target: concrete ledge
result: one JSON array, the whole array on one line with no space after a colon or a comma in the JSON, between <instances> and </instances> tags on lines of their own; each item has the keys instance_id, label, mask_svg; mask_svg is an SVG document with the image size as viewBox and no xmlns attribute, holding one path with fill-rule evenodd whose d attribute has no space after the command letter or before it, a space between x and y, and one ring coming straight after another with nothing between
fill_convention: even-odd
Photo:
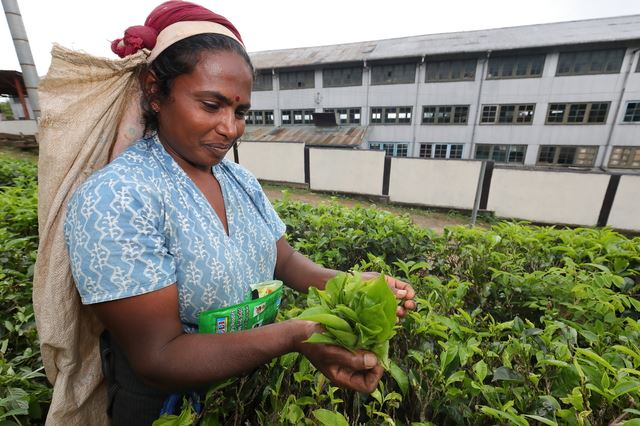
<instances>
[{"instance_id":1,"label":"concrete ledge","mask_svg":"<svg viewBox=\"0 0 640 426\"><path fill-rule=\"evenodd\" d=\"M12 120L6 121L2 120L4 121L0 121L0 134L23 135L36 135L38 128L36 120Z\"/></svg>"}]
</instances>

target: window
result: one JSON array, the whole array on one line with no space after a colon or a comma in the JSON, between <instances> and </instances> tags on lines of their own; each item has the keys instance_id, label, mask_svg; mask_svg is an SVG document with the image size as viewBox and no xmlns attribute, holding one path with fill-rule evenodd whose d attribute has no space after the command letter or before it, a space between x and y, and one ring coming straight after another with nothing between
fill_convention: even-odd
<instances>
[{"instance_id":1,"label":"window","mask_svg":"<svg viewBox=\"0 0 640 426\"><path fill-rule=\"evenodd\" d=\"M469 105L448 105L442 106L423 106L422 124L466 124L468 119Z\"/></svg>"},{"instance_id":2,"label":"window","mask_svg":"<svg viewBox=\"0 0 640 426\"><path fill-rule=\"evenodd\" d=\"M628 102L626 108L624 117L622 122L640 122L640 101L635 101L633 102Z\"/></svg>"},{"instance_id":3,"label":"window","mask_svg":"<svg viewBox=\"0 0 640 426\"><path fill-rule=\"evenodd\" d=\"M420 149L419 156L422 158L451 159L458 159L462 158L464 144L430 144L420 143Z\"/></svg>"},{"instance_id":4,"label":"window","mask_svg":"<svg viewBox=\"0 0 640 426\"><path fill-rule=\"evenodd\" d=\"M371 117L370 124L411 124L412 107L408 106L406 107L371 107Z\"/></svg>"},{"instance_id":5,"label":"window","mask_svg":"<svg viewBox=\"0 0 640 426\"><path fill-rule=\"evenodd\" d=\"M609 160L609 168L636 168L640 169L640 147L630 147L614 146Z\"/></svg>"},{"instance_id":6,"label":"window","mask_svg":"<svg viewBox=\"0 0 640 426\"><path fill-rule=\"evenodd\" d=\"M591 103L553 103L549 104L546 124L605 124L610 102L593 102Z\"/></svg>"},{"instance_id":7,"label":"window","mask_svg":"<svg viewBox=\"0 0 640 426\"><path fill-rule=\"evenodd\" d=\"M539 54L541 55L521 56L497 57L490 58L487 75L487 79L515 78L538 77L542 75L545 59L545 54Z\"/></svg>"},{"instance_id":8,"label":"window","mask_svg":"<svg viewBox=\"0 0 640 426\"><path fill-rule=\"evenodd\" d=\"M557 76L613 73L619 73L625 53L625 49L615 49L611 50L598 50L575 52L560 52L556 74Z\"/></svg>"},{"instance_id":9,"label":"window","mask_svg":"<svg viewBox=\"0 0 640 426\"><path fill-rule=\"evenodd\" d=\"M480 122L483 124L531 124L533 119L535 104L504 104L500 105L483 105L483 108Z\"/></svg>"},{"instance_id":10,"label":"window","mask_svg":"<svg viewBox=\"0 0 640 426\"><path fill-rule=\"evenodd\" d=\"M253 110L246 113L245 120L246 124L251 125L274 125L274 114L273 110Z\"/></svg>"},{"instance_id":11,"label":"window","mask_svg":"<svg viewBox=\"0 0 640 426\"><path fill-rule=\"evenodd\" d=\"M408 143L386 143L376 142L374 143L369 143L369 149L374 150L384 150L386 156L403 157L407 157L408 151Z\"/></svg>"},{"instance_id":12,"label":"window","mask_svg":"<svg viewBox=\"0 0 640 426\"><path fill-rule=\"evenodd\" d=\"M337 120L338 124L361 124L361 108L326 108L323 112L333 112L337 114Z\"/></svg>"},{"instance_id":13,"label":"window","mask_svg":"<svg viewBox=\"0 0 640 426\"><path fill-rule=\"evenodd\" d=\"M396 84L411 83L415 82L416 63L403 63L401 64L373 65L371 69L372 76L371 77L371 84L375 85Z\"/></svg>"},{"instance_id":14,"label":"window","mask_svg":"<svg viewBox=\"0 0 640 426\"><path fill-rule=\"evenodd\" d=\"M467 81L474 81L477 61L476 59L470 59L468 60L438 61L436 62L427 62L426 71L426 77L425 82Z\"/></svg>"},{"instance_id":15,"label":"window","mask_svg":"<svg viewBox=\"0 0 640 426\"><path fill-rule=\"evenodd\" d=\"M526 145L504 145L482 144L478 144L476 147L475 159L492 160L496 162L507 163L514 163L523 164L526 151Z\"/></svg>"},{"instance_id":16,"label":"window","mask_svg":"<svg viewBox=\"0 0 640 426\"><path fill-rule=\"evenodd\" d=\"M564 146L542 145L541 144L538 155L538 165L581 166L590 167L594 165L598 150L598 146Z\"/></svg>"},{"instance_id":17,"label":"window","mask_svg":"<svg viewBox=\"0 0 640 426\"><path fill-rule=\"evenodd\" d=\"M281 72L279 73L280 85L281 90L299 89L314 88L315 84L314 78L315 73L312 69L307 71L301 71Z\"/></svg>"},{"instance_id":18,"label":"window","mask_svg":"<svg viewBox=\"0 0 640 426\"><path fill-rule=\"evenodd\" d=\"M266 71L264 72L257 72L254 79L252 87L252 91L268 91L273 90L273 80L271 72Z\"/></svg>"},{"instance_id":19,"label":"window","mask_svg":"<svg viewBox=\"0 0 640 426\"><path fill-rule=\"evenodd\" d=\"M304 110L284 110L281 112L282 122L283 125L288 125L293 124L297 125L302 124L313 124L313 117L314 109L306 109Z\"/></svg>"},{"instance_id":20,"label":"window","mask_svg":"<svg viewBox=\"0 0 640 426\"><path fill-rule=\"evenodd\" d=\"M350 67L347 68L323 69L323 87L333 87L356 86L362 86L362 67Z\"/></svg>"}]
</instances>

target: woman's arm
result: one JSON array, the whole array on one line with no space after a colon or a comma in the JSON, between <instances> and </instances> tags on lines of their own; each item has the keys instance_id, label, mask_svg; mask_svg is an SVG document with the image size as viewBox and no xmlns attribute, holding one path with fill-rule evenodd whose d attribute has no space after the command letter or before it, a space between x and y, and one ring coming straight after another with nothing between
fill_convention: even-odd
<instances>
[{"instance_id":1,"label":"woman's arm","mask_svg":"<svg viewBox=\"0 0 640 426\"><path fill-rule=\"evenodd\" d=\"M373 354L362 351L355 354L336 346L303 343L307 338L320 328L315 322L291 320L241 332L221 334L184 334L178 315L178 300L177 285L173 285L142 295L91 305L105 326L123 349L134 371L145 381L155 387L173 391L184 389L194 389L250 371L276 357L289 352L299 352L306 356L326 377L338 386L362 392L370 393L375 389L383 371Z\"/></svg>"},{"instance_id":2,"label":"woman's arm","mask_svg":"<svg viewBox=\"0 0 640 426\"><path fill-rule=\"evenodd\" d=\"M274 277L281 280L288 286L300 292L307 293L310 286L316 287L320 289L324 289L325 283L336 275L338 271L320 266L292 248L284 236L276 242L277 256Z\"/></svg>"},{"instance_id":3,"label":"woman's arm","mask_svg":"<svg viewBox=\"0 0 640 426\"><path fill-rule=\"evenodd\" d=\"M281 280L290 287L301 292L307 293L309 287L312 286L323 289L327 280L333 278L338 272L336 270L325 268L313 262L309 259L292 248L283 236L277 243L277 257L275 271L275 277ZM402 300L397 309L397 315L401 317L405 316L408 310L415 310L416 306L414 299L415 293L411 285L402 281L389 276L385 276L387 283L394 293L397 299ZM372 279L379 275L377 272L363 272L362 277L366 279Z\"/></svg>"}]
</instances>

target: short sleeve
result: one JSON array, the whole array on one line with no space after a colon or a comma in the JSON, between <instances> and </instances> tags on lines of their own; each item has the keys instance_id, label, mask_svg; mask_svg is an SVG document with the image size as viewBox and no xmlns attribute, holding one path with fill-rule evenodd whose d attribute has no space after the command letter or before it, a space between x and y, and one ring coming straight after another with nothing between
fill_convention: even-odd
<instances>
[{"instance_id":1,"label":"short sleeve","mask_svg":"<svg viewBox=\"0 0 640 426\"><path fill-rule=\"evenodd\" d=\"M175 260L168 251L163 231L164 211L160 197L149 186L115 174L102 174L95 179L91 178L73 195L67 209L64 230L70 256L72 273L83 303L91 304L139 295L163 288L176 281Z\"/></svg>"}]
</instances>

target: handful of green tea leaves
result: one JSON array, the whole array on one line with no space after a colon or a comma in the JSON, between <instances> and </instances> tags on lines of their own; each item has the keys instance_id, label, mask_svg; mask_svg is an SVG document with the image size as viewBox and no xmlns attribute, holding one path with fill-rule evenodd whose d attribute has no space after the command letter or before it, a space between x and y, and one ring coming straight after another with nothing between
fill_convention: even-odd
<instances>
[{"instance_id":1,"label":"handful of green tea leaves","mask_svg":"<svg viewBox=\"0 0 640 426\"><path fill-rule=\"evenodd\" d=\"M338 345L350 350L363 349L373 352L378 358L385 369L389 370L389 360L388 356L389 340L395 335L396 313L397 301L392 291L388 286L383 275L364 282L359 274L340 273L327 282L324 291L311 286L307 299L308 308L299 315L298 319L314 321L323 325L326 331L322 333L315 333L306 341L312 343L321 343Z\"/></svg>"}]
</instances>

